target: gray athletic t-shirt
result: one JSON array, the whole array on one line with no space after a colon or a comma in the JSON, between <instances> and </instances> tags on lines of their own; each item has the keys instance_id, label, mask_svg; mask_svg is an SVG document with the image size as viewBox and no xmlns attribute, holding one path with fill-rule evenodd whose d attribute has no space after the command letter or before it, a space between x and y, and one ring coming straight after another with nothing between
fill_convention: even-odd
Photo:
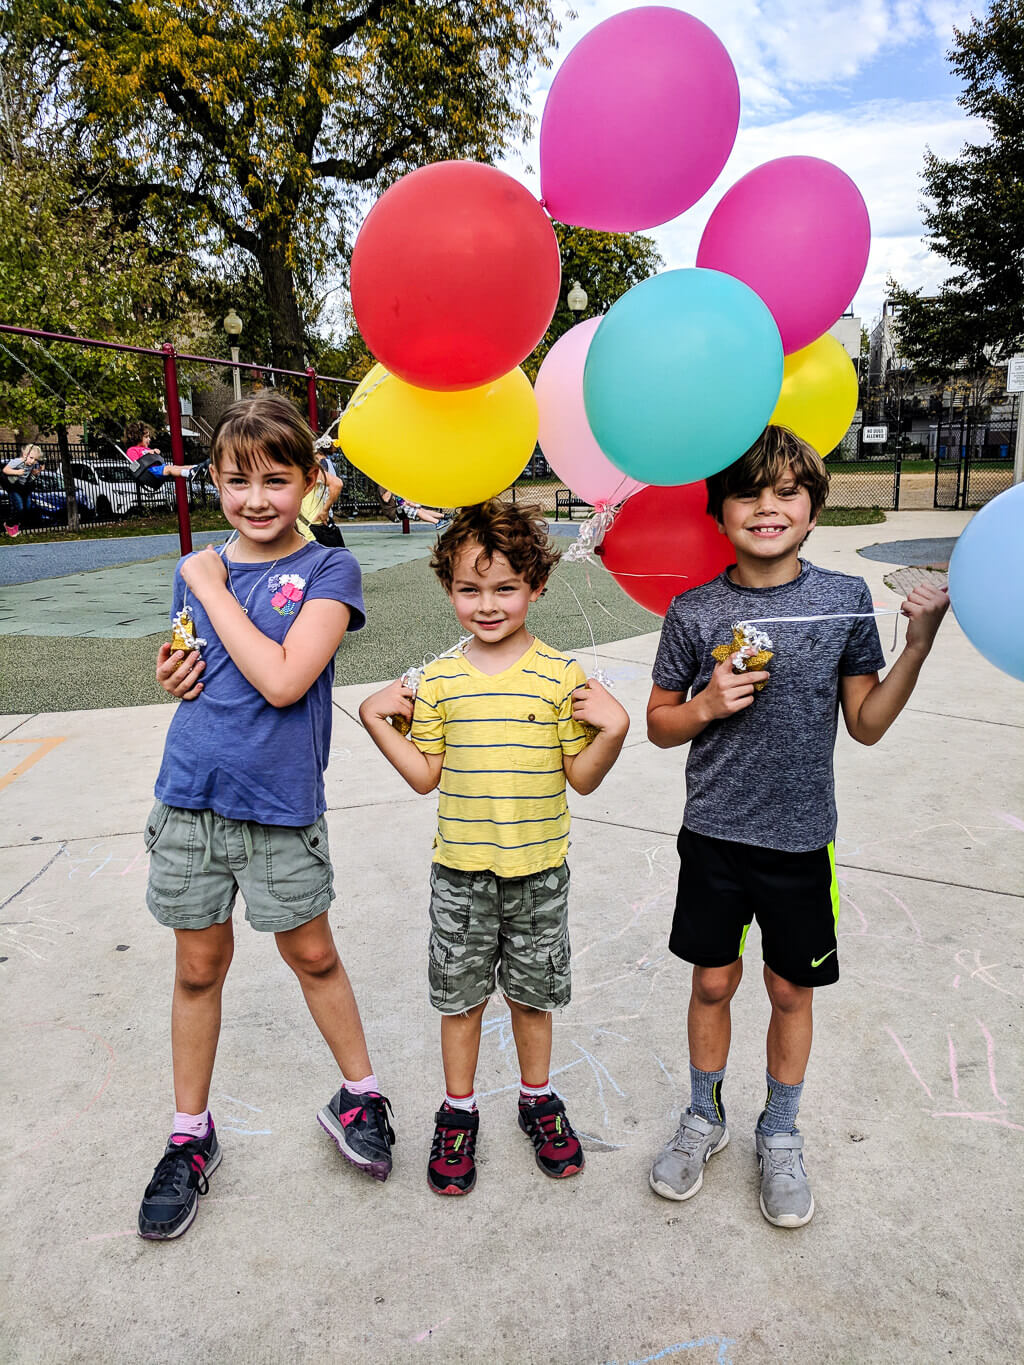
<instances>
[{"instance_id":1,"label":"gray athletic t-shirt","mask_svg":"<svg viewBox=\"0 0 1024 1365\"><path fill-rule=\"evenodd\" d=\"M760 589L739 587L724 574L673 599L666 616L653 673L654 684L666 690L697 694L705 688L716 665L711 649L731 641L733 624L749 620L771 636L774 655L767 668L772 677L750 707L726 719L712 722L691 742L686 767L685 826L696 833L786 851L808 851L824 847L834 838L837 819L834 792L833 753L837 732L840 676L875 673L886 664L875 619L824 619L802 622L764 621L760 618L872 613L872 597L865 580L802 562L800 576L786 584Z\"/></svg>"}]
</instances>

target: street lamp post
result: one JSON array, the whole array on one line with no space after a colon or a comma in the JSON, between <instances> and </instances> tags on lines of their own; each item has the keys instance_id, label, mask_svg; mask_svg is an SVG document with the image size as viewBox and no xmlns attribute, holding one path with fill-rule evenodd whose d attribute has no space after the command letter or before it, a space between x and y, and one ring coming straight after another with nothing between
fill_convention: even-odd
<instances>
[{"instance_id":1,"label":"street lamp post","mask_svg":"<svg viewBox=\"0 0 1024 1365\"><path fill-rule=\"evenodd\" d=\"M579 321L588 304L588 296L578 280L573 282L573 286L567 294L567 305L573 315L573 325Z\"/></svg>"},{"instance_id":2,"label":"street lamp post","mask_svg":"<svg viewBox=\"0 0 1024 1365\"><path fill-rule=\"evenodd\" d=\"M238 366L239 354L238 339L242 331L243 322L232 306L223 321L223 327L229 339L231 357L233 364L232 375L235 401L240 401L242 396L241 391L240 371Z\"/></svg>"}]
</instances>

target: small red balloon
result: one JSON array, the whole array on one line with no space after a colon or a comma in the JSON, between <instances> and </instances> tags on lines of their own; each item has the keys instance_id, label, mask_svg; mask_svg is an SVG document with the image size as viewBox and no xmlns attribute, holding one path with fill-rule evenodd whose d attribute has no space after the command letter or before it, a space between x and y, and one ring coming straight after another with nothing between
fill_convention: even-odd
<instances>
[{"instance_id":1,"label":"small red balloon","mask_svg":"<svg viewBox=\"0 0 1024 1365\"><path fill-rule=\"evenodd\" d=\"M388 370L414 386L436 390L459 390L485 385L514 369L544 337L558 300L561 273L558 245L550 220L530 193L512 177L490 166L464 160L435 163L405 175L376 202L363 224L354 247L351 264L351 296L355 317L368 348Z\"/></svg>"},{"instance_id":2,"label":"small red balloon","mask_svg":"<svg viewBox=\"0 0 1024 1365\"><path fill-rule=\"evenodd\" d=\"M706 512L707 494L704 480L672 487L649 486L628 498L599 547L603 562L629 596L649 610L664 616L673 597L714 578L736 560L732 545Z\"/></svg>"}]
</instances>

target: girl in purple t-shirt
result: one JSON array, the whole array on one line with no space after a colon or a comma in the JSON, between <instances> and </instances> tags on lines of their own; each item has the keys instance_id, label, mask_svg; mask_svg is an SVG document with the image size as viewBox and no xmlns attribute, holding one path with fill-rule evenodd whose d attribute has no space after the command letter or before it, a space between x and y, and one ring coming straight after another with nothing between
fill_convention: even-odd
<instances>
[{"instance_id":1,"label":"girl in purple t-shirt","mask_svg":"<svg viewBox=\"0 0 1024 1365\"><path fill-rule=\"evenodd\" d=\"M233 950L232 909L240 888L252 926L274 934L281 956L297 976L311 1014L341 1070L340 1085L317 1117L347 1160L380 1181L390 1175L393 1132L370 1060L356 1001L326 916L334 894L322 779L329 749L334 656L347 630L362 627L364 616L358 564L347 551L308 543L294 526L302 499L317 477L312 433L289 402L275 393L262 393L227 410L214 433L210 465L225 517L237 534L221 549L211 547L182 559L175 575L174 639L158 651L157 679L182 701L171 723L145 838L151 857L147 904L158 921L176 931L176 969L172 1007L172 1053L176 1111L169 1141L141 1202L138 1231L153 1241L178 1237L190 1226L221 1153L208 1103L221 1017L221 993Z\"/></svg>"}]
</instances>

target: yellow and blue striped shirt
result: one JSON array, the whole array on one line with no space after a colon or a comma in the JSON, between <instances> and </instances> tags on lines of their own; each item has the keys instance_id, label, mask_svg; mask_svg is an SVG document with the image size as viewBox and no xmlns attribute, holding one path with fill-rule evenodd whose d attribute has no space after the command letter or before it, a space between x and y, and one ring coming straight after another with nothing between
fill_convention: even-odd
<instances>
[{"instance_id":1,"label":"yellow and blue striped shirt","mask_svg":"<svg viewBox=\"0 0 1024 1365\"><path fill-rule=\"evenodd\" d=\"M576 755L587 745L585 730L572 716L572 692L587 681L579 663L535 640L515 664L497 675L484 674L460 653L428 664L417 694L410 738L423 753L444 755L439 791L438 830L434 845L434 861L463 871L491 871L503 877L522 877L561 864L566 858L570 822L562 754Z\"/></svg>"}]
</instances>

